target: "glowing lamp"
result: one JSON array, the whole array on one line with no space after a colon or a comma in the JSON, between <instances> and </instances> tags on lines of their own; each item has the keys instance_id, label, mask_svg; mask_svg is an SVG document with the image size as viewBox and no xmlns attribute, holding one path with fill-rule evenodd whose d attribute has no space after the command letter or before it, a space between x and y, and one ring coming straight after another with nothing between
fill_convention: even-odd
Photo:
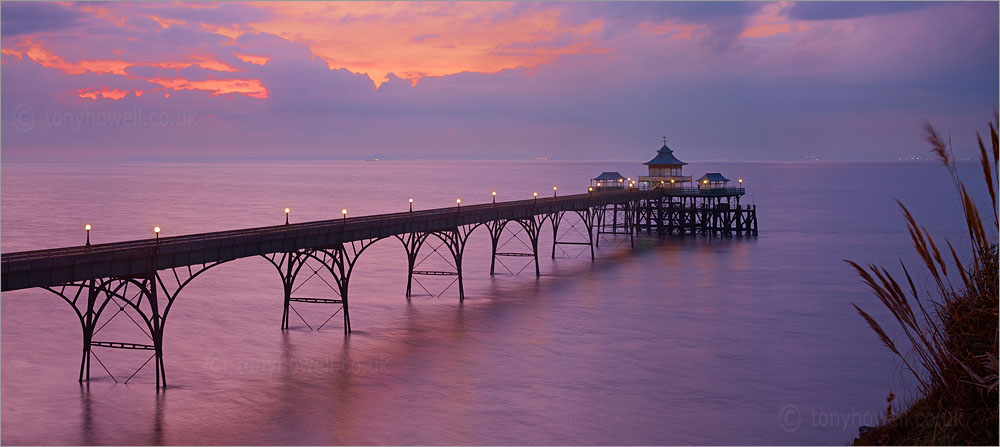
<instances>
[{"instance_id":1,"label":"glowing lamp","mask_svg":"<svg viewBox=\"0 0 1000 447\"><path fill-rule=\"evenodd\" d=\"M86 235L86 245L89 246L90 244L90 239L89 235L92 228L90 224L85 224L84 229L85 227Z\"/></svg>"}]
</instances>

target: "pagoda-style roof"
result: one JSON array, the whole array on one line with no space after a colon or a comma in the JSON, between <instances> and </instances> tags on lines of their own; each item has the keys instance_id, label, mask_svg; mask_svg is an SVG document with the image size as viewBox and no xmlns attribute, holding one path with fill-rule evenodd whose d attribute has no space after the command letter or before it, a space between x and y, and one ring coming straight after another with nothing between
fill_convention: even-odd
<instances>
[{"instance_id":1,"label":"pagoda-style roof","mask_svg":"<svg viewBox=\"0 0 1000 447\"><path fill-rule=\"evenodd\" d=\"M605 171L607 172L602 172L599 176L591 180L602 181L615 181L626 178L617 171L613 172L609 172Z\"/></svg>"},{"instance_id":2,"label":"pagoda-style roof","mask_svg":"<svg viewBox=\"0 0 1000 447\"><path fill-rule=\"evenodd\" d=\"M648 162L644 163L646 165L686 165L687 163L681 161L674 156L672 151L665 142L662 147L658 151L656 157Z\"/></svg>"},{"instance_id":3,"label":"pagoda-style roof","mask_svg":"<svg viewBox=\"0 0 1000 447\"><path fill-rule=\"evenodd\" d=\"M714 172L716 173L707 173L700 178L695 181L700 182L704 182L702 181L707 180L710 182L726 182L731 181L726 178L720 173Z\"/></svg>"}]
</instances>

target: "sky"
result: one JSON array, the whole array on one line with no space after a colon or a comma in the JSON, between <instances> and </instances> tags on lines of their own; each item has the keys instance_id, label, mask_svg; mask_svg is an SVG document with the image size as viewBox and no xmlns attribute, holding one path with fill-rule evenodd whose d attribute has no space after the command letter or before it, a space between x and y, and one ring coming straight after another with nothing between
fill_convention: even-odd
<instances>
[{"instance_id":1,"label":"sky","mask_svg":"<svg viewBox=\"0 0 1000 447\"><path fill-rule=\"evenodd\" d=\"M645 160L652 157L665 136L681 160L868 160L929 155L920 128L925 119L951 135L958 156L974 156L975 133L984 131L998 104L998 2L613 2L243 3L92 3L3 2L0 6L0 161L188 161L350 159L493 159Z\"/></svg>"}]
</instances>

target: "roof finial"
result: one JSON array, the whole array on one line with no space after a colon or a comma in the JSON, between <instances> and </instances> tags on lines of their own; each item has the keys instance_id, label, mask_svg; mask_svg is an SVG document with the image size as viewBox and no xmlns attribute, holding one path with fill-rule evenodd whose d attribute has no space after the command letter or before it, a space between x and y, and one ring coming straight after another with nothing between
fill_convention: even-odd
<instances>
[{"instance_id":1,"label":"roof finial","mask_svg":"<svg viewBox=\"0 0 1000 447\"><path fill-rule=\"evenodd\" d=\"M663 144L666 145L667 141L667 137L665 136L663 136Z\"/></svg>"}]
</instances>

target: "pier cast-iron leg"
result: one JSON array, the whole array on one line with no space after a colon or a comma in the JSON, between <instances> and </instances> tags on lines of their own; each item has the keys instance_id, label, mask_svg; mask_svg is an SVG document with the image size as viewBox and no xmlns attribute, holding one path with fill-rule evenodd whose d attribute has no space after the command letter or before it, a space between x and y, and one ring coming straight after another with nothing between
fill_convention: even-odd
<instances>
[{"instance_id":1,"label":"pier cast-iron leg","mask_svg":"<svg viewBox=\"0 0 1000 447\"><path fill-rule=\"evenodd\" d=\"M344 334L348 336L351 332L351 326L349 312L349 301L348 297L349 289L349 281L350 277L349 272L345 269L346 251L342 245L337 251L339 258L338 264L340 273L339 278L339 286L344 316ZM412 263L411 261L410 274L412 280ZM409 297L409 284L408 282L407 297Z\"/></svg>"},{"instance_id":2,"label":"pier cast-iron leg","mask_svg":"<svg viewBox=\"0 0 1000 447\"><path fill-rule=\"evenodd\" d=\"M81 366L79 380L81 382L90 380L90 370L91 346L93 334L95 328L94 313L94 309L99 292L96 287L96 280L89 280L90 285L88 289L88 298L86 315L83 322L83 356L81 360Z\"/></svg>"},{"instance_id":3,"label":"pier cast-iron leg","mask_svg":"<svg viewBox=\"0 0 1000 447\"><path fill-rule=\"evenodd\" d=\"M462 255L460 252L456 257L456 269L458 277L458 281L460 301L464 301L464 285L462 263Z\"/></svg>"},{"instance_id":4,"label":"pier cast-iron leg","mask_svg":"<svg viewBox=\"0 0 1000 447\"><path fill-rule=\"evenodd\" d=\"M147 279L148 289L144 291L150 308L152 328L152 337L154 346L155 358L154 364L156 371L156 389L166 388L165 370L163 366L162 333L162 322L158 303L157 299L158 295L158 276L155 269L155 261L153 262L154 269Z\"/></svg>"},{"instance_id":5,"label":"pier cast-iron leg","mask_svg":"<svg viewBox=\"0 0 1000 447\"><path fill-rule=\"evenodd\" d=\"M594 212L597 230L597 237L594 245L599 249L601 231L603 223L604 209L602 205L598 212L598 208L592 208L592 212Z\"/></svg>"},{"instance_id":6,"label":"pier cast-iron leg","mask_svg":"<svg viewBox=\"0 0 1000 447\"><path fill-rule=\"evenodd\" d=\"M529 228L529 237L531 242L536 273L536 277L540 277L539 255L538 246L540 231L540 224L532 217Z\"/></svg>"},{"instance_id":7,"label":"pier cast-iron leg","mask_svg":"<svg viewBox=\"0 0 1000 447\"><path fill-rule=\"evenodd\" d=\"M498 247L502 232L507 222L498 220L486 223L487 230L489 231L491 239L491 257L490 274L492 277L495 273L495 267Z\"/></svg>"},{"instance_id":8,"label":"pier cast-iron leg","mask_svg":"<svg viewBox=\"0 0 1000 447\"><path fill-rule=\"evenodd\" d=\"M551 256L552 259L555 259L556 248L558 237L558 230L559 226L562 216L562 212L554 212L551 217L551 222L553 233L553 238Z\"/></svg>"},{"instance_id":9,"label":"pier cast-iron leg","mask_svg":"<svg viewBox=\"0 0 1000 447\"><path fill-rule=\"evenodd\" d=\"M630 240L630 248L634 249L634 236L637 231L636 225L634 225L635 216L636 212L635 207L633 202L627 202L625 212L625 220L626 230L628 231Z\"/></svg>"},{"instance_id":10,"label":"pier cast-iron leg","mask_svg":"<svg viewBox=\"0 0 1000 447\"><path fill-rule=\"evenodd\" d=\"M284 299L282 320L281 329L286 331L289 327L289 311L292 289L295 277L294 273L294 262L295 256L290 252L285 254L285 264L286 270L283 275Z\"/></svg>"},{"instance_id":11,"label":"pier cast-iron leg","mask_svg":"<svg viewBox=\"0 0 1000 447\"><path fill-rule=\"evenodd\" d=\"M594 261L595 259L595 251L594 228L594 214L592 209L588 209L586 213L580 214L584 219L588 234L589 248L590 248L591 260Z\"/></svg>"}]
</instances>

